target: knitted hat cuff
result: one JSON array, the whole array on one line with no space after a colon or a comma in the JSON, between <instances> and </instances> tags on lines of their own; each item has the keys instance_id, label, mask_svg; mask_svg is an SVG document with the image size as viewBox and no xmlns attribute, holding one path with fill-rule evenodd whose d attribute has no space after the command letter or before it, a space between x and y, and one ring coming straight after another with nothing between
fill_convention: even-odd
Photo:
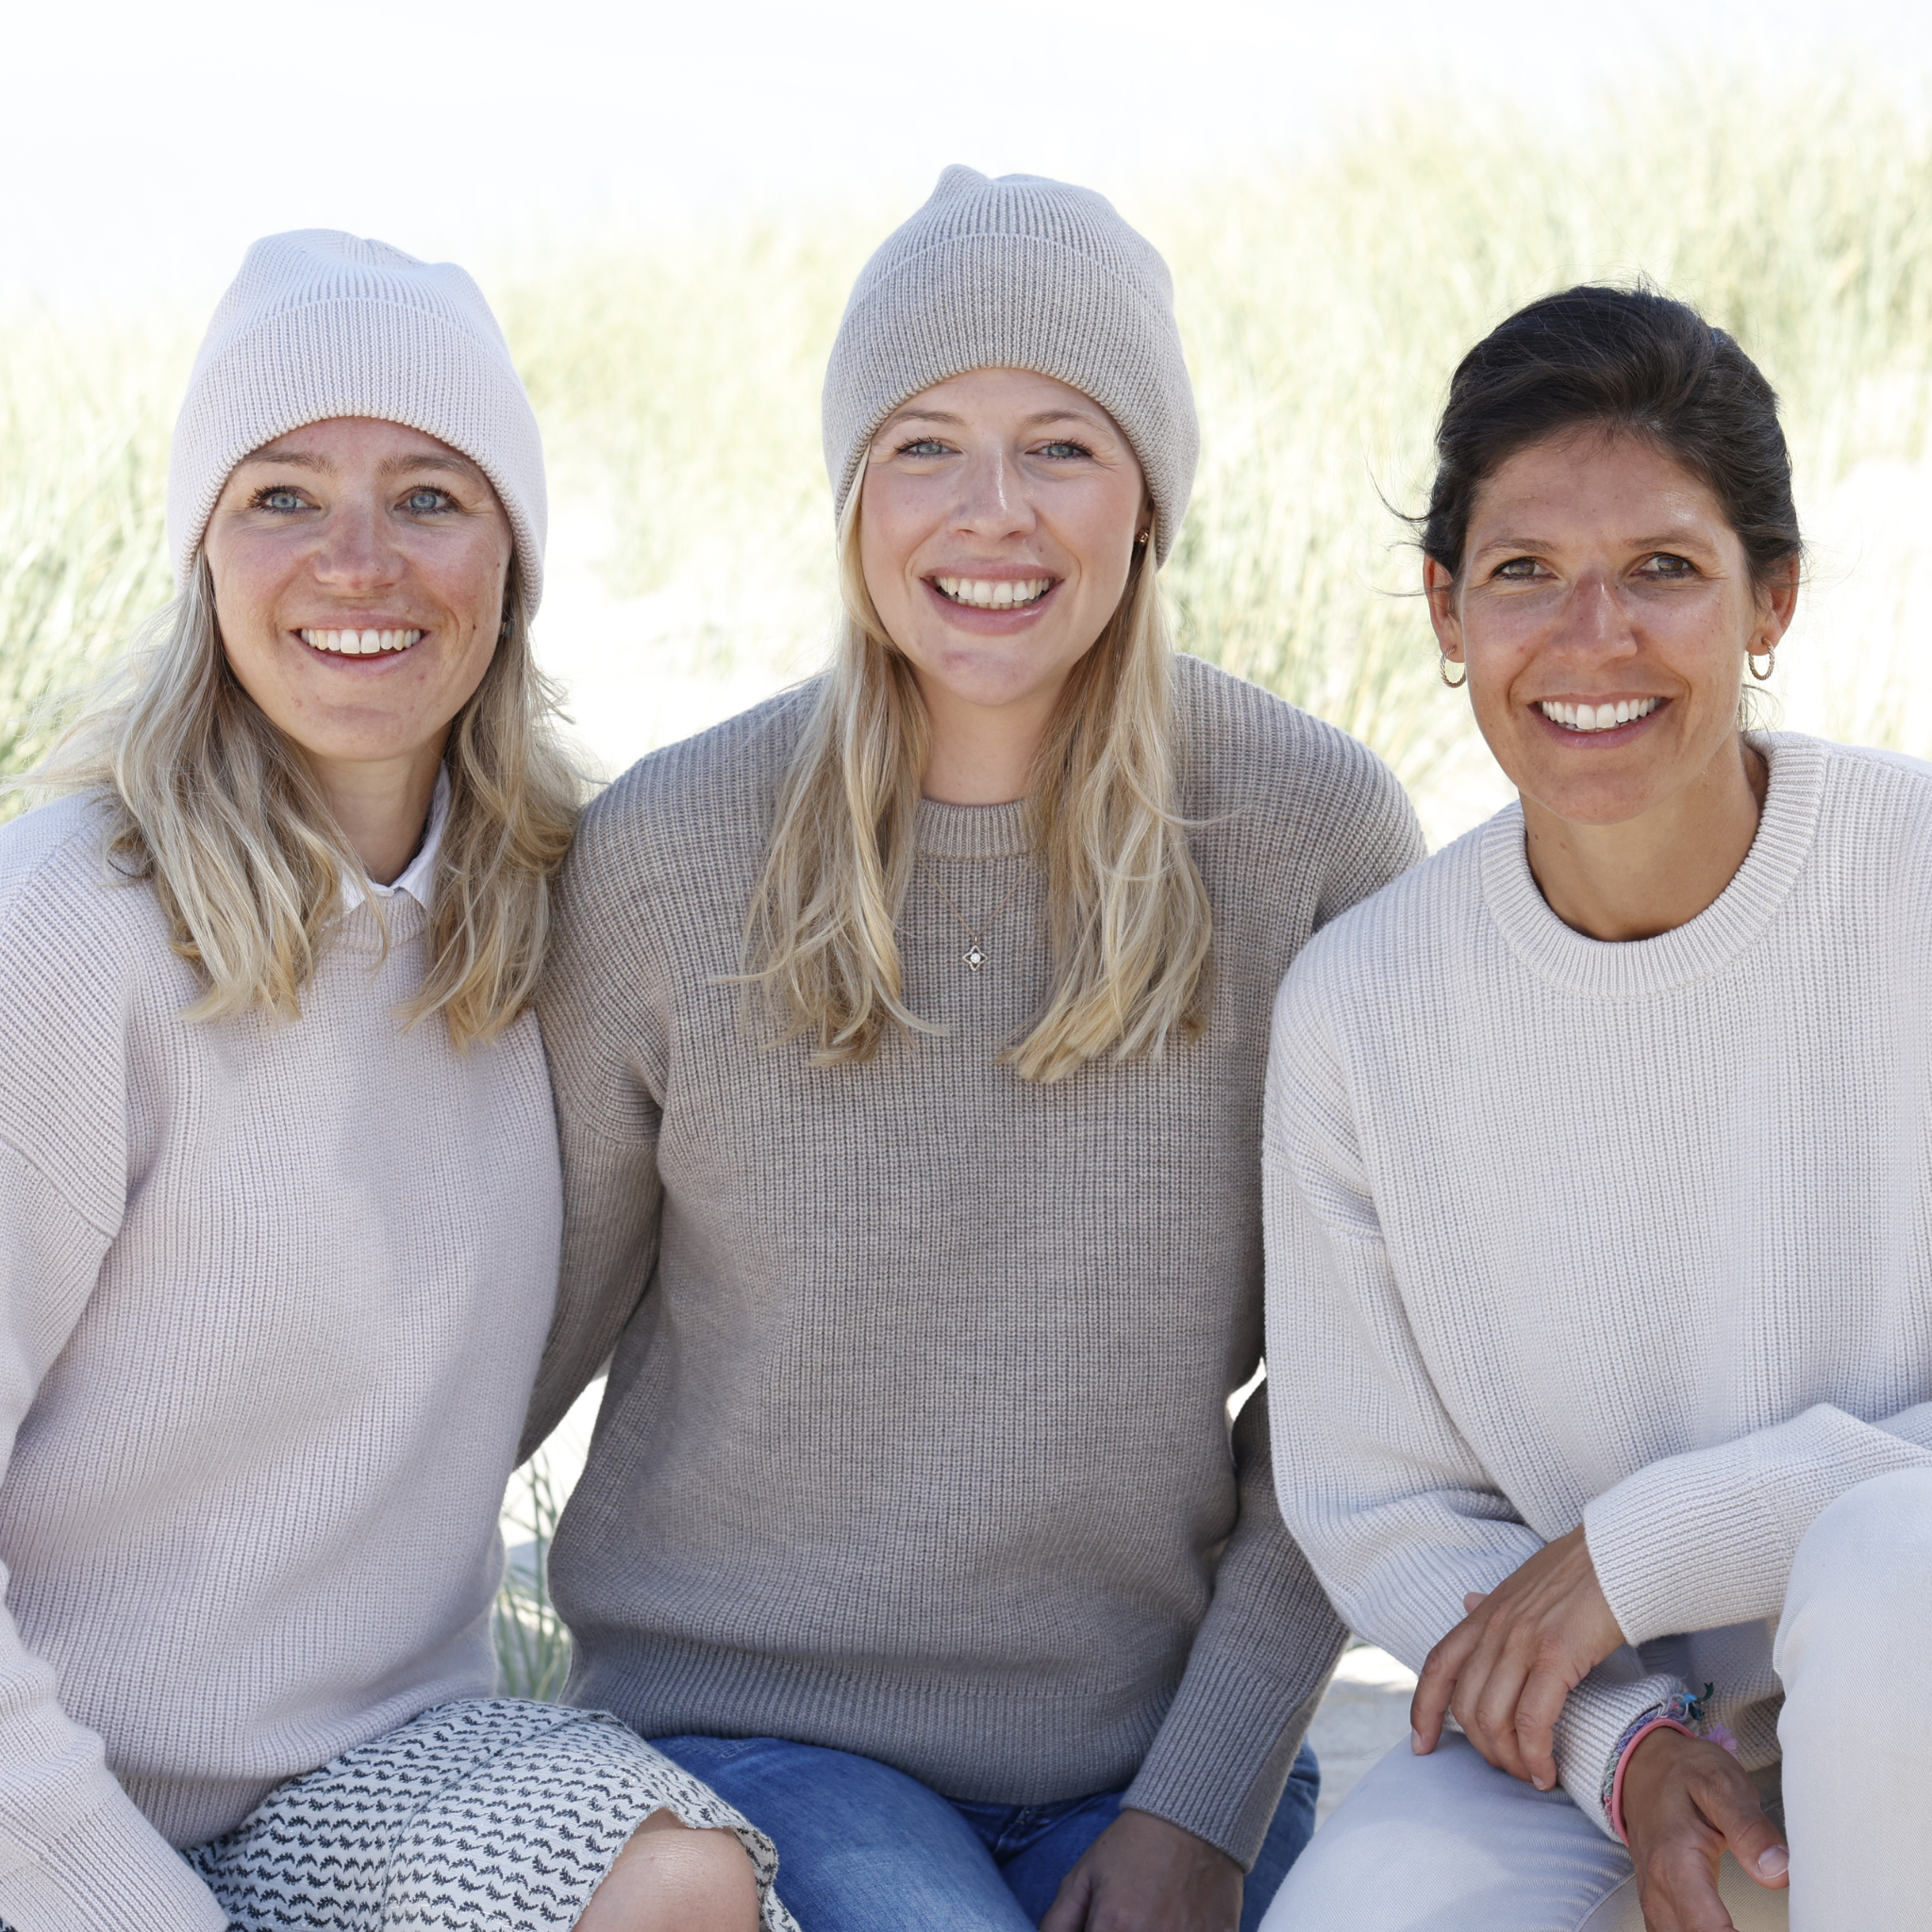
<instances>
[{"instance_id":1,"label":"knitted hat cuff","mask_svg":"<svg viewBox=\"0 0 1932 1932\"><path fill-rule=\"evenodd\" d=\"M1066 383L1106 408L1135 450L1155 505L1158 556L1165 559L1185 513L1199 449L1192 392L1173 316L1165 270L1155 251L1095 193L1024 176L993 183L965 168L951 168L931 202L882 246L856 284L828 367L824 402L824 452L837 511L841 514L881 423L911 397L951 376L987 366L1027 369Z\"/></svg>"},{"instance_id":2,"label":"knitted hat cuff","mask_svg":"<svg viewBox=\"0 0 1932 1932\"><path fill-rule=\"evenodd\" d=\"M358 248L384 248L318 232L257 243L203 350L177 422L169 461L168 541L178 587L185 588L213 509L236 464L261 445L306 425L337 418L365 418L396 423L431 435L475 461L489 478L510 523L526 604L533 611L541 599L547 512L541 440L533 412L486 306L460 271L430 270L391 249L365 278L420 271L440 277L441 308L452 308L447 291L470 291L477 315L454 318L401 291L393 296L377 287L343 291L339 279L310 301L284 283L260 320L225 330L222 325L252 273L277 244L346 242ZM298 270L321 251L281 249Z\"/></svg>"}]
</instances>

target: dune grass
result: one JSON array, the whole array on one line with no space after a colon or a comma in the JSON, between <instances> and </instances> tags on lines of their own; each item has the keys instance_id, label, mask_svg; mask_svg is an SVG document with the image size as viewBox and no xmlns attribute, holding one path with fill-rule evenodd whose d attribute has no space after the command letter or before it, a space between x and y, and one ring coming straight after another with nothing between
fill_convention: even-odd
<instances>
[{"instance_id":1,"label":"dune grass","mask_svg":"<svg viewBox=\"0 0 1932 1932\"><path fill-rule=\"evenodd\" d=\"M1121 201L1169 255L1202 413L1203 460L1191 513L1167 576L1185 644L1357 731L1391 761L1441 833L1488 795L1464 702L1441 690L1404 529L1390 511L1421 504L1433 417L1459 351L1520 302L1574 279L1642 275L1698 303L1758 358L1785 397L1805 513L1824 535L1816 583L1778 677L1789 722L1844 737L1932 753L1932 679L1917 673L1917 587L1928 563L1927 421L1932 371L1932 154L1923 127L1874 80L1786 92L1733 75L1630 108L1609 104L1562 140L1508 120L1400 118L1360 129L1321 160ZM818 440L817 388L846 286L894 209L609 237L485 266L488 281L546 427L560 520L593 523L605 594L647 602L655 615L640 679L664 674L777 684L810 669L829 634L828 513ZM176 321L81 336L25 321L0 331L0 769L33 750L32 701L89 672L166 592L159 541L166 420L186 371L192 332ZM543 641L566 672L579 640Z\"/></svg>"},{"instance_id":2,"label":"dune grass","mask_svg":"<svg viewBox=\"0 0 1932 1932\"><path fill-rule=\"evenodd\" d=\"M1932 143L1877 76L1783 89L1735 74L1626 106L1610 101L1562 137L1495 117L1407 115L1360 129L1320 159L1118 200L1168 254L1203 417L1203 459L1191 514L1166 576L1186 646L1272 687L1366 738L1410 785L1436 839L1467 824L1498 795L1461 700L1441 688L1398 509L1421 506L1434 417L1460 351L1522 301L1578 279L1650 277L1738 335L1784 394L1814 574L1775 683L1789 724L1932 756L1932 672L1921 667L1932 556ZM546 428L559 525L594 527L605 596L649 609L648 646L633 674L773 687L811 668L828 638L830 524L818 440L818 383L847 285L867 250L902 208L606 237L482 266ZM20 765L39 741L32 703L88 675L167 593L160 528L167 423L187 371L195 317L73 333L29 318L0 325L0 770ZM548 1684L558 1659L538 1572L513 1588L498 1627L518 1683ZM539 634L564 671L585 640Z\"/></svg>"}]
</instances>

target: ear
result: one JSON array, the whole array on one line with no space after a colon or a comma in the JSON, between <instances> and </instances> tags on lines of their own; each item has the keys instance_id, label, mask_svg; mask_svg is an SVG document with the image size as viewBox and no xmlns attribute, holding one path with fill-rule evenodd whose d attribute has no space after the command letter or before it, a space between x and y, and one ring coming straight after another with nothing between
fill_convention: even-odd
<instances>
[{"instance_id":1,"label":"ear","mask_svg":"<svg viewBox=\"0 0 1932 1932\"><path fill-rule=\"evenodd\" d=\"M1442 656L1453 662L1463 662L1463 637L1457 580L1437 559L1425 558L1424 561L1424 587L1433 628Z\"/></svg>"},{"instance_id":2,"label":"ear","mask_svg":"<svg viewBox=\"0 0 1932 1932\"><path fill-rule=\"evenodd\" d=\"M1758 654L1774 647L1782 640L1793 618L1800 586L1800 558L1793 557L1781 561L1771 579L1760 588L1758 594L1758 620L1752 645L1754 653Z\"/></svg>"}]
</instances>

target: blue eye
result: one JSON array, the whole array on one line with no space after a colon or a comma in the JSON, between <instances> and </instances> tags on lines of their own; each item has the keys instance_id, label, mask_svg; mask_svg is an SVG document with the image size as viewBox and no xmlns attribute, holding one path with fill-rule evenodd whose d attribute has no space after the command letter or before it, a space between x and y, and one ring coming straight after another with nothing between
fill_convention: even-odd
<instances>
[{"instance_id":1,"label":"blue eye","mask_svg":"<svg viewBox=\"0 0 1932 1932\"><path fill-rule=\"evenodd\" d=\"M445 491L425 486L412 491L405 500L404 508L412 514L425 515L437 513L450 507L453 500Z\"/></svg>"},{"instance_id":2,"label":"blue eye","mask_svg":"<svg viewBox=\"0 0 1932 1932\"><path fill-rule=\"evenodd\" d=\"M936 439L920 438L900 445L896 455L926 458L941 456L946 453L944 444Z\"/></svg>"},{"instance_id":3,"label":"blue eye","mask_svg":"<svg viewBox=\"0 0 1932 1932\"><path fill-rule=\"evenodd\" d=\"M291 488L272 486L258 491L252 500L252 507L283 515L296 513L308 507L300 492Z\"/></svg>"},{"instance_id":4,"label":"blue eye","mask_svg":"<svg viewBox=\"0 0 1932 1932\"><path fill-rule=\"evenodd\" d=\"M1092 454L1091 449L1071 440L1058 440L1043 446L1041 453L1057 460L1090 458Z\"/></svg>"}]
</instances>

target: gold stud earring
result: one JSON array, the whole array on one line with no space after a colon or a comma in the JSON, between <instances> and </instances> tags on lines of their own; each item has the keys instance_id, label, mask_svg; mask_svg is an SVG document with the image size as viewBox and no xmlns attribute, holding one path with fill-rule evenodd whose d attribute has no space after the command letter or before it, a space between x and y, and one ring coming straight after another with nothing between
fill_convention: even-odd
<instances>
[{"instance_id":1,"label":"gold stud earring","mask_svg":"<svg viewBox=\"0 0 1932 1932\"><path fill-rule=\"evenodd\" d=\"M1148 541L1151 533L1146 528L1138 533L1136 542L1144 546Z\"/></svg>"},{"instance_id":2,"label":"gold stud earring","mask_svg":"<svg viewBox=\"0 0 1932 1932\"><path fill-rule=\"evenodd\" d=\"M1465 666L1461 677L1451 678L1448 674L1448 668L1451 661L1447 657L1446 652L1440 652L1439 657L1439 675L1443 684L1453 690L1461 689L1467 682L1467 671Z\"/></svg>"}]
</instances>

